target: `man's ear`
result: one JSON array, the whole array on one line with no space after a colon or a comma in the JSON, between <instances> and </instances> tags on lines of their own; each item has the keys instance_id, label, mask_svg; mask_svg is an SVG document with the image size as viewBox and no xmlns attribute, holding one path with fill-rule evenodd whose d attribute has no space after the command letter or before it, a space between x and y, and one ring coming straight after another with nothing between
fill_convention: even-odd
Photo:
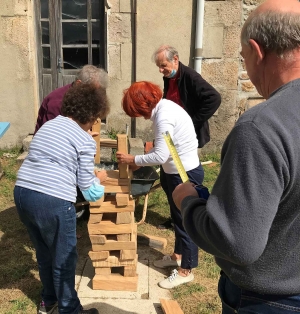
<instances>
[{"instance_id":1,"label":"man's ear","mask_svg":"<svg viewBox=\"0 0 300 314\"><path fill-rule=\"evenodd\" d=\"M173 58L175 64L177 65L179 60L178 56L176 54Z\"/></svg>"},{"instance_id":2,"label":"man's ear","mask_svg":"<svg viewBox=\"0 0 300 314\"><path fill-rule=\"evenodd\" d=\"M262 61L265 57L265 52L263 48L254 40L253 39L249 39L249 43L253 51L255 52L257 60L256 61L257 64L261 63Z\"/></svg>"}]
</instances>

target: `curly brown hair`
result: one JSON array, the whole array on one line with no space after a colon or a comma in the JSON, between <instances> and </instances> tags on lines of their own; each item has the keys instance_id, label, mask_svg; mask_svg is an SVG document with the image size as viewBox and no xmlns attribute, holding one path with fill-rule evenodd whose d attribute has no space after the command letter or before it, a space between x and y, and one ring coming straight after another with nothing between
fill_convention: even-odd
<instances>
[{"instance_id":1,"label":"curly brown hair","mask_svg":"<svg viewBox=\"0 0 300 314\"><path fill-rule=\"evenodd\" d=\"M73 85L66 93L63 98L61 110L63 116L69 117L83 124L97 120L97 118L104 119L109 112L109 105L105 89L91 84L78 83Z\"/></svg>"}]
</instances>

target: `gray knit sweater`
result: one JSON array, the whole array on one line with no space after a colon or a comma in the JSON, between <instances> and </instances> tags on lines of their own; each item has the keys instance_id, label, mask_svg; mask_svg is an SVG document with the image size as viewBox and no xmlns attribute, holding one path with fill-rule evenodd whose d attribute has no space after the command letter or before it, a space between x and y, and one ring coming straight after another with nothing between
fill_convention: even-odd
<instances>
[{"instance_id":1,"label":"gray knit sweater","mask_svg":"<svg viewBox=\"0 0 300 314\"><path fill-rule=\"evenodd\" d=\"M216 262L220 267L235 284L242 288L264 294L300 294L300 78L281 87L273 93L269 99L245 112L239 119L223 145L221 159L221 169L206 205L205 201L191 196L185 198L182 203L182 212L185 229L192 239L199 247L215 256Z\"/></svg>"}]
</instances>

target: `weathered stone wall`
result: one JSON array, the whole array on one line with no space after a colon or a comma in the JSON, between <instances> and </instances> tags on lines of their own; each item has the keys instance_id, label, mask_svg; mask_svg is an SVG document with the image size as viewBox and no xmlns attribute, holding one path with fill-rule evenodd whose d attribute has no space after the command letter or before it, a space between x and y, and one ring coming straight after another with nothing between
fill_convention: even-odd
<instances>
[{"instance_id":1,"label":"weathered stone wall","mask_svg":"<svg viewBox=\"0 0 300 314\"><path fill-rule=\"evenodd\" d=\"M242 57L240 56L239 82L239 87L237 113L239 117L243 113L248 109L260 103L264 100L258 93L256 89L249 79ZM245 21L250 13L261 3L265 0L243 0L243 21Z\"/></svg>"},{"instance_id":2,"label":"weathered stone wall","mask_svg":"<svg viewBox=\"0 0 300 314\"><path fill-rule=\"evenodd\" d=\"M107 120L107 129L112 128L120 132L125 132L127 124L130 128L130 119L124 113L121 107L121 101L124 89L129 87L133 79L134 61L136 61L136 80L147 80L163 86L163 81L158 69L151 59L154 50L162 44L170 44L176 47L179 52L180 59L185 65L194 66L194 48L196 21L196 0L183 0L176 2L169 0L149 0L137 1L136 28L136 59L133 58L133 23L132 0L110 0L106 2L107 20L107 55L110 84L107 92L112 106L111 112ZM202 149L203 153L210 151L219 151L225 139L237 119L245 110L262 101L255 88L249 80L239 53L240 49L240 32L242 24L247 16L262 0L205 0L203 47L202 76L220 92L222 97L222 103L216 114L210 119L211 141ZM12 124L9 130L0 141L0 147L9 146L20 144L23 138L33 131L39 103L37 98L38 82L36 63L36 51L32 0L2 0L0 10L0 46L1 60L0 67L3 78L0 88L1 94L0 103L1 121L8 121ZM153 139L149 121L139 117L136 121L137 130L135 135L147 142Z\"/></svg>"},{"instance_id":3,"label":"weathered stone wall","mask_svg":"<svg viewBox=\"0 0 300 314\"><path fill-rule=\"evenodd\" d=\"M232 128L238 116L240 60L239 55L240 42L239 37L243 13L241 0L212 1L206 0L205 5L203 47L202 76L220 92L222 97L222 103L217 113L210 119L211 141L201 150L204 152L220 150L225 138ZM170 0L165 0L162 8L160 0L137 1L137 36L136 77L137 81L148 80L163 86L162 77L151 58L154 51L160 44L171 44L178 49L181 63L194 67L194 46L196 23L196 1L183 0L175 4ZM125 132L126 124L130 125L130 119L126 117L121 108L122 91L130 86L132 78L132 18L130 0L112 0L108 9L108 70L110 77L110 86L108 94L112 103L112 109L108 121L108 128L112 128ZM150 123L141 118L136 119L137 131L136 136L148 141L153 139L153 135L150 129Z\"/></svg>"},{"instance_id":4,"label":"weathered stone wall","mask_svg":"<svg viewBox=\"0 0 300 314\"><path fill-rule=\"evenodd\" d=\"M1 57L0 68L1 75L0 94L0 120L10 122L10 128L0 141L0 147L11 147L22 143L22 141L33 129L35 121L35 113L37 110L37 104L36 91L37 85L35 73L35 49L33 32L34 26L32 15L32 2L29 0L1 0L0 11L0 53Z\"/></svg>"}]
</instances>

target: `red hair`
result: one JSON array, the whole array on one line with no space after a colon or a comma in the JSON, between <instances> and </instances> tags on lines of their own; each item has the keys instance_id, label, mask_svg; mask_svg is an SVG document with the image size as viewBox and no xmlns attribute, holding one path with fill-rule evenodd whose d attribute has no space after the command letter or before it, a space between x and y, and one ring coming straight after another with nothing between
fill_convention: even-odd
<instances>
[{"instance_id":1,"label":"red hair","mask_svg":"<svg viewBox=\"0 0 300 314\"><path fill-rule=\"evenodd\" d=\"M144 81L136 82L131 85L128 89L124 91L124 95L122 101L122 105L123 109L128 116L133 117L150 117L153 109L162 98L162 91L160 87L150 82Z\"/></svg>"}]
</instances>

